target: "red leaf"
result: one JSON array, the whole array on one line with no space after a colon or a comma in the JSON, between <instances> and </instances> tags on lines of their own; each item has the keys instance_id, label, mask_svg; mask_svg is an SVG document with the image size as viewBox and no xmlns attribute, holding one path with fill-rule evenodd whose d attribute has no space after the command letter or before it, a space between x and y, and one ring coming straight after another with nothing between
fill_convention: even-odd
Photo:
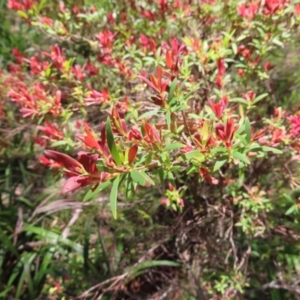
<instances>
[{"instance_id":1,"label":"red leaf","mask_svg":"<svg viewBox=\"0 0 300 300\"><path fill-rule=\"evenodd\" d=\"M218 68L218 73L222 76L224 75L226 71L225 69L224 60L220 59L219 58L217 62Z\"/></svg>"},{"instance_id":2,"label":"red leaf","mask_svg":"<svg viewBox=\"0 0 300 300\"><path fill-rule=\"evenodd\" d=\"M72 192L76 190L89 184L90 182L90 178L87 176L74 176L76 177L72 177L67 180L62 190L63 195L64 194L70 192Z\"/></svg>"},{"instance_id":3,"label":"red leaf","mask_svg":"<svg viewBox=\"0 0 300 300\"><path fill-rule=\"evenodd\" d=\"M153 103L159 106L163 106L164 102L162 100L160 96L154 96L150 98L153 100Z\"/></svg>"},{"instance_id":4,"label":"red leaf","mask_svg":"<svg viewBox=\"0 0 300 300\"><path fill-rule=\"evenodd\" d=\"M166 64L169 69L172 69L173 63L172 55L171 51L167 51L166 54Z\"/></svg>"},{"instance_id":5,"label":"red leaf","mask_svg":"<svg viewBox=\"0 0 300 300\"><path fill-rule=\"evenodd\" d=\"M151 81L156 88L158 89L159 84L158 83L158 79L153 75L155 74L150 74L149 76Z\"/></svg>"},{"instance_id":6,"label":"red leaf","mask_svg":"<svg viewBox=\"0 0 300 300\"><path fill-rule=\"evenodd\" d=\"M129 133L128 137L130 141L134 139L137 140L141 140L142 138L142 136L140 132L136 129L135 128L131 128Z\"/></svg>"},{"instance_id":7,"label":"red leaf","mask_svg":"<svg viewBox=\"0 0 300 300\"><path fill-rule=\"evenodd\" d=\"M146 122L144 125L144 129L147 137L148 138L150 143L155 143L160 142L160 138L159 134L155 129L155 128L151 126L151 125Z\"/></svg>"},{"instance_id":8,"label":"red leaf","mask_svg":"<svg viewBox=\"0 0 300 300\"><path fill-rule=\"evenodd\" d=\"M45 150L44 152L45 156L49 159L51 159L57 163L61 166L69 170L74 172L79 173L83 170L83 167L78 161L67 155L56 151L50 150Z\"/></svg>"},{"instance_id":9,"label":"red leaf","mask_svg":"<svg viewBox=\"0 0 300 300\"><path fill-rule=\"evenodd\" d=\"M88 147L93 149L98 150L100 149L100 146L94 136L92 132L88 126L89 125L85 124L85 131L86 135L84 136L80 135L76 136Z\"/></svg>"},{"instance_id":10,"label":"red leaf","mask_svg":"<svg viewBox=\"0 0 300 300\"><path fill-rule=\"evenodd\" d=\"M112 112L112 117L118 120L120 119L119 113L118 112L116 108L117 107L113 107Z\"/></svg>"},{"instance_id":11,"label":"red leaf","mask_svg":"<svg viewBox=\"0 0 300 300\"><path fill-rule=\"evenodd\" d=\"M211 184L215 184L214 185L218 184L218 179L215 178L210 176L209 171L208 169L201 167L199 170L200 175L202 176L205 181Z\"/></svg>"},{"instance_id":12,"label":"red leaf","mask_svg":"<svg viewBox=\"0 0 300 300\"><path fill-rule=\"evenodd\" d=\"M135 145L131 147L129 151L128 158L129 164L131 164L134 160L137 154L138 148L138 147L139 146Z\"/></svg>"},{"instance_id":13,"label":"red leaf","mask_svg":"<svg viewBox=\"0 0 300 300\"><path fill-rule=\"evenodd\" d=\"M125 120L123 118L121 121L121 125L122 129L124 132L125 133L127 133L127 125Z\"/></svg>"},{"instance_id":14,"label":"red leaf","mask_svg":"<svg viewBox=\"0 0 300 300\"><path fill-rule=\"evenodd\" d=\"M96 163L99 157L99 155L97 154L93 154L86 152L80 151L78 154L78 160L83 166L87 172L91 174L95 174L98 173L98 169L97 168Z\"/></svg>"},{"instance_id":15,"label":"red leaf","mask_svg":"<svg viewBox=\"0 0 300 300\"><path fill-rule=\"evenodd\" d=\"M138 76L139 78L143 80L146 84L158 93L160 92L158 88L150 81L144 76Z\"/></svg>"},{"instance_id":16,"label":"red leaf","mask_svg":"<svg viewBox=\"0 0 300 300\"><path fill-rule=\"evenodd\" d=\"M159 82L155 85L157 86L161 86L162 80L162 68L159 66L158 65L157 72L157 82Z\"/></svg>"}]
</instances>

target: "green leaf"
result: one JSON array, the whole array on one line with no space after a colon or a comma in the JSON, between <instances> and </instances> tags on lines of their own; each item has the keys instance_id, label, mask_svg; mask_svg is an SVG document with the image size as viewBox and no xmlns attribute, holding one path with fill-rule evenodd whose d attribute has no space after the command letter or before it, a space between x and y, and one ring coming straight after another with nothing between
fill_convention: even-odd
<instances>
[{"instance_id":1,"label":"green leaf","mask_svg":"<svg viewBox=\"0 0 300 300\"><path fill-rule=\"evenodd\" d=\"M264 146L263 145L262 150L265 152L273 152L275 154L282 154L282 151L278 149L272 147Z\"/></svg>"},{"instance_id":2,"label":"green leaf","mask_svg":"<svg viewBox=\"0 0 300 300\"><path fill-rule=\"evenodd\" d=\"M213 171L217 171L218 170L227 162L227 158L225 159L219 160L215 163Z\"/></svg>"},{"instance_id":3,"label":"green leaf","mask_svg":"<svg viewBox=\"0 0 300 300\"><path fill-rule=\"evenodd\" d=\"M19 256L18 252L16 248L12 242L12 239L3 232L1 228L0 229L0 239L2 243L2 247L6 248L8 250L12 253L17 257L19 257Z\"/></svg>"},{"instance_id":4,"label":"green leaf","mask_svg":"<svg viewBox=\"0 0 300 300\"><path fill-rule=\"evenodd\" d=\"M267 93L265 93L255 98L253 102L255 104L264 98L269 94Z\"/></svg>"},{"instance_id":5,"label":"green leaf","mask_svg":"<svg viewBox=\"0 0 300 300\"><path fill-rule=\"evenodd\" d=\"M298 209L299 210L297 205L294 205L290 207L285 213L285 215L290 215L291 214L298 213Z\"/></svg>"},{"instance_id":6,"label":"green leaf","mask_svg":"<svg viewBox=\"0 0 300 300\"><path fill-rule=\"evenodd\" d=\"M170 129L171 123L171 113L169 109L166 113L165 118L166 118L166 122L168 129Z\"/></svg>"},{"instance_id":7,"label":"green leaf","mask_svg":"<svg viewBox=\"0 0 300 300\"><path fill-rule=\"evenodd\" d=\"M141 274L140 273L140 271L145 270L149 268L161 266L175 267L179 267L181 264L177 262L165 260L156 260L152 261L146 261L139 264L138 266L134 267L127 272L130 274L131 279L136 276L137 273Z\"/></svg>"},{"instance_id":8,"label":"green leaf","mask_svg":"<svg viewBox=\"0 0 300 300\"><path fill-rule=\"evenodd\" d=\"M56 141L51 144L52 147L57 147L67 145L69 144L68 141L63 140L61 141Z\"/></svg>"},{"instance_id":9,"label":"green leaf","mask_svg":"<svg viewBox=\"0 0 300 300\"><path fill-rule=\"evenodd\" d=\"M248 143L250 142L251 138L251 125L248 117L246 117L245 120L245 127L246 139Z\"/></svg>"},{"instance_id":10,"label":"green leaf","mask_svg":"<svg viewBox=\"0 0 300 300\"><path fill-rule=\"evenodd\" d=\"M117 148L115 143L114 136L112 130L110 118L108 116L106 124L106 129L107 141L108 147L117 165L117 166L121 166L122 162Z\"/></svg>"},{"instance_id":11,"label":"green leaf","mask_svg":"<svg viewBox=\"0 0 300 300\"><path fill-rule=\"evenodd\" d=\"M284 47L284 45L282 41L279 41L277 37L275 37L272 41L274 44L282 48Z\"/></svg>"},{"instance_id":12,"label":"green leaf","mask_svg":"<svg viewBox=\"0 0 300 300\"><path fill-rule=\"evenodd\" d=\"M168 95L168 104L173 98L174 94L177 84L177 78L175 78L171 84L170 89Z\"/></svg>"},{"instance_id":13,"label":"green leaf","mask_svg":"<svg viewBox=\"0 0 300 300\"><path fill-rule=\"evenodd\" d=\"M234 158L235 158L241 161L242 162L247 163L245 164L250 164L250 161L244 153L237 152L233 152L232 154Z\"/></svg>"},{"instance_id":14,"label":"green leaf","mask_svg":"<svg viewBox=\"0 0 300 300\"><path fill-rule=\"evenodd\" d=\"M47 0L41 0L39 3L38 7L38 11L39 11L45 7L47 2Z\"/></svg>"},{"instance_id":15,"label":"green leaf","mask_svg":"<svg viewBox=\"0 0 300 300\"><path fill-rule=\"evenodd\" d=\"M155 184L151 178L143 171L132 170L130 174L131 177L134 182L142 186L150 185L154 185Z\"/></svg>"},{"instance_id":16,"label":"green leaf","mask_svg":"<svg viewBox=\"0 0 300 300\"><path fill-rule=\"evenodd\" d=\"M83 249L81 245L69 239L61 237L61 235L60 235L49 230L49 231L40 227L37 227L28 225L22 230L25 232L30 232L38 235L40 240L44 241L50 244L55 245L62 244L68 246L72 248L78 253L82 256L83 250L82 252Z\"/></svg>"},{"instance_id":17,"label":"green leaf","mask_svg":"<svg viewBox=\"0 0 300 300\"><path fill-rule=\"evenodd\" d=\"M151 110L153 111L149 111L139 116L138 119L139 120L149 117L149 116L158 115L159 110Z\"/></svg>"},{"instance_id":18,"label":"green leaf","mask_svg":"<svg viewBox=\"0 0 300 300\"><path fill-rule=\"evenodd\" d=\"M108 181L104 182L98 185L98 187L93 191L90 189L86 194L83 199L83 202L86 202L90 200L91 199L101 191L105 189L106 188L111 185L112 182L111 181Z\"/></svg>"},{"instance_id":19,"label":"green leaf","mask_svg":"<svg viewBox=\"0 0 300 300\"><path fill-rule=\"evenodd\" d=\"M181 143L174 143L170 144L164 147L162 151L163 151L163 152L177 149L185 147L185 145Z\"/></svg>"},{"instance_id":20,"label":"green leaf","mask_svg":"<svg viewBox=\"0 0 300 300\"><path fill-rule=\"evenodd\" d=\"M226 148L224 147L218 147L211 149L211 153L214 154L223 153L227 152Z\"/></svg>"},{"instance_id":21,"label":"green leaf","mask_svg":"<svg viewBox=\"0 0 300 300\"><path fill-rule=\"evenodd\" d=\"M25 19L28 19L28 14L27 16L26 12L20 10L16 12L18 13L17 14L21 17Z\"/></svg>"},{"instance_id":22,"label":"green leaf","mask_svg":"<svg viewBox=\"0 0 300 300\"><path fill-rule=\"evenodd\" d=\"M130 174L131 177L134 182L139 184L140 185L144 186L146 182L146 179L141 175L139 171L135 170L132 170Z\"/></svg>"},{"instance_id":23,"label":"green leaf","mask_svg":"<svg viewBox=\"0 0 300 300\"><path fill-rule=\"evenodd\" d=\"M249 104L248 101L243 98L238 97L236 98L230 99L230 102L236 102L248 105Z\"/></svg>"},{"instance_id":24,"label":"green leaf","mask_svg":"<svg viewBox=\"0 0 300 300\"><path fill-rule=\"evenodd\" d=\"M124 181L124 185L126 197L127 199L131 198L134 192L134 189L136 185L131 178L130 174L129 173L124 176L125 180Z\"/></svg>"},{"instance_id":25,"label":"green leaf","mask_svg":"<svg viewBox=\"0 0 300 300\"><path fill-rule=\"evenodd\" d=\"M185 153L185 156L187 160L191 160L194 159L200 162L204 161L205 159L204 155L198 150L195 150Z\"/></svg>"},{"instance_id":26,"label":"green leaf","mask_svg":"<svg viewBox=\"0 0 300 300\"><path fill-rule=\"evenodd\" d=\"M164 178L165 174L164 170L162 167L158 169L157 172L159 176L160 181L163 182L164 182Z\"/></svg>"},{"instance_id":27,"label":"green leaf","mask_svg":"<svg viewBox=\"0 0 300 300\"><path fill-rule=\"evenodd\" d=\"M110 204L112 213L114 218L116 219L117 217L117 201L118 189L120 180L120 176L118 176L114 179L110 195Z\"/></svg>"},{"instance_id":28,"label":"green leaf","mask_svg":"<svg viewBox=\"0 0 300 300\"><path fill-rule=\"evenodd\" d=\"M234 54L236 55L238 50L237 47L238 46L234 43L232 43L232 49Z\"/></svg>"},{"instance_id":29,"label":"green leaf","mask_svg":"<svg viewBox=\"0 0 300 300\"><path fill-rule=\"evenodd\" d=\"M34 278L35 285L39 284L46 275L49 274L49 266L53 261L53 255L50 251L44 254L43 259L39 269L38 272Z\"/></svg>"}]
</instances>

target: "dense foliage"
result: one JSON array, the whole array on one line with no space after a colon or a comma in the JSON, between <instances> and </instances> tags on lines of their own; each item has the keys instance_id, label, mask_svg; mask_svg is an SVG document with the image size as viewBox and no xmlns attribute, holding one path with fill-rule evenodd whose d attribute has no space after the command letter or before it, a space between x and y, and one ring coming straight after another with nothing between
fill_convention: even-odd
<instances>
[{"instance_id":1,"label":"dense foliage","mask_svg":"<svg viewBox=\"0 0 300 300\"><path fill-rule=\"evenodd\" d=\"M0 170L0 297L18 299L221 299L296 299L300 296L299 215L300 108L298 63L297 59L300 4L287 0L241 1L225 0L59 1L10 0L2 6L0 13L6 21L0 27L0 38L4 37L0 51Z\"/></svg>"}]
</instances>

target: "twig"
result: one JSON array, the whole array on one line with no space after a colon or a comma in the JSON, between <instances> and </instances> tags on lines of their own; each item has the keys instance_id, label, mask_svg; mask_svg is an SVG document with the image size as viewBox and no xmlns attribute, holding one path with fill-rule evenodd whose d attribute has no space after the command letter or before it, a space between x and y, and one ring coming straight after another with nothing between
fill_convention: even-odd
<instances>
[{"instance_id":1,"label":"twig","mask_svg":"<svg viewBox=\"0 0 300 300\"><path fill-rule=\"evenodd\" d=\"M300 280L298 280L291 284L292 285L285 283L279 283L276 281L274 281L267 283L256 289L252 289L247 291L247 294L256 290L276 289L283 289L289 291L298 295L300 295L300 287L298 287Z\"/></svg>"},{"instance_id":2,"label":"twig","mask_svg":"<svg viewBox=\"0 0 300 300\"><path fill-rule=\"evenodd\" d=\"M248 246L248 248L242 257L240 262L237 268L237 270L240 270L243 266L244 264L245 269L247 268L248 260L249 257L251 253L251 246Z\"/></svg>"},{"instance_id":3,"label":"twig","mask_svg":"<svg viewBox=\"0 0 300 300\"><path fill-rule=\"evenodd\" d=\"M22 231L24 223L23 218L23 208L24 207L20 206L18 208L18 218L15 229L13 239L13 244L16 245L17 243L18 234Z\"/></svg>"},{"instance_id":4,"label":"twig","mask_svg":"<svg viewBox=\"0 0 300 300\"><path fill-rule=\"evenodd\" d=\"M69 236L71 227L73 226L79 217L81 212L82 212L82 209L80 208L76 208L74 212L72 217L68 223L68 224L65 228L62 233L62 238L67 238Z\"/></svg>"}]
</instances>

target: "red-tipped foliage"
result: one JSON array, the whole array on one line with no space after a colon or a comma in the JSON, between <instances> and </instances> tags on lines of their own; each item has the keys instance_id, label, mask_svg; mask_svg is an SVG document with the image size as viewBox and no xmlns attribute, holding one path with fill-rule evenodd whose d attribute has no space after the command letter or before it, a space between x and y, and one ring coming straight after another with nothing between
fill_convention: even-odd
<instances>
[{"instance_id":1,"label":"red-tipped foliage","mask_svg":"<svg viewBox=\"0 0 300 300\"><path fill-rule=\"evenodd\" d=\"M138 147L139 146L135 145L131 147L128 154L128 161L130 165L134 160L137 154L138 148Z\"/></svg>"}]
</instances>

